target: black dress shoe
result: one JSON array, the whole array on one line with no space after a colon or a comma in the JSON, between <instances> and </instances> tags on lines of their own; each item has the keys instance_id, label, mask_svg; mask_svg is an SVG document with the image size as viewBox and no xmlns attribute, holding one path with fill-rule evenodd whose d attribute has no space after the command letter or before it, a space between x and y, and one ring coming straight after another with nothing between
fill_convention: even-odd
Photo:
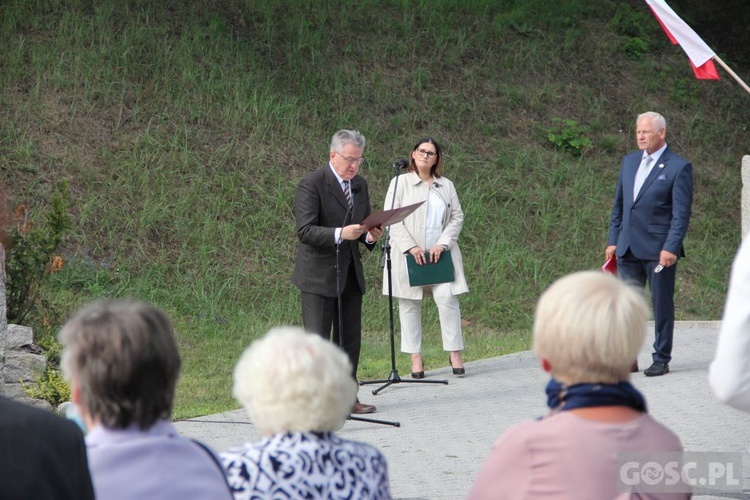
<instances>
[{"instance_id":1,"label":"black dress shoe","mask_svg":"<svg viewBox=\"0 0 750 500\"><path fill-rule=\"evenodd\" d=\"M425 373L424 371L420 371L418 372L413 372L411 373L411 377L415 379L421 379L425 378Z\"/></svg>"},{"instance_id":2,"label":"black dress shoe","mask_svg":"<svg viewBox=\"0 0 750 500\"><path fill-rule=\"evenodd\" d=\"M656 376L661 376L667 374L669 371L668 364L663 362L654 361L652 365L644 371L644 375L649 377Z\"/></svg>"},{"instance_id":3,"label":"black dress shoe","mask_svg":"<svg viewBox=\"0 0 750 500\"><path fill-rule=\"evenodd\" d=\"M449 354L449 363L451 366L453 375L465 375L465 368L462 367L460 368L453 367L452 362Z\"/></svg>"}]
</instances>

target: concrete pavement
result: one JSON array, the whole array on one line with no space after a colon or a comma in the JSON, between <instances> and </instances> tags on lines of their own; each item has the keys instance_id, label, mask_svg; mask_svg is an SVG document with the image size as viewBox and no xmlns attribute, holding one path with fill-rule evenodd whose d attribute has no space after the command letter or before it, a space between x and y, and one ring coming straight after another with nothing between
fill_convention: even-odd
<instances>
[{"instance_id":1,"label":"concrete pavement","mask_svg":"<svg viewBox=\"0 0 750 500\"><path fill-rule=\"evenodd\" d=\"M448 499L465 498L495 439L512 424L537 418L547 412L544 388L548 379L531 352L525 352L466 363L467 376L454 377L449 367L428 371L426 380L449 380L449 385L406 382L410 374L399 374L405 381L388 386L377 395L370 393L383 384L363 385L358 393L361 401L377 405L378 412L364 417L399 423L400 427L356 420L349 420L338 433L343 437L373 444L385 454L388 461L392 492L397 499ZM679 436L686 452L743 452L742 478L744 493L718 496L698 495L693 498L750 498L750 415L723 405L715 399L707 382L707 370L714 353L720 322L677 322L673 355L669 375L647 379L641 372L633 374L632 382L645 395L650 413ZM174 424L183 435L201 440L218 451L260 438L259 432L249 421L243 409L178 422ZM640 369L650 366L653 327L649 324L649 335L639 358Z\"/></svg>"}]
</instances>

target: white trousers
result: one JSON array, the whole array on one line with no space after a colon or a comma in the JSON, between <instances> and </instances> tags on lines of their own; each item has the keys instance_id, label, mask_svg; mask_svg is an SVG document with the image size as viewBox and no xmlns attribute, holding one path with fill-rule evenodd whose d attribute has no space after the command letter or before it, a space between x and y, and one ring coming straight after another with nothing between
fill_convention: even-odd
<instances>
[{"instance_id":1,"label":"white trousers","mask_svg":"<svg viewBox=\"0 0 750 500\"><path fill-rule=\"evenodd\" d=\"M463 343L459 302L458 297L450 293L450 284L445 283L431 287L434 301L437 305L443 346L444 351L462 351L464 347ZM415 300L399 298L399 316L401 327L401 351L405 353L420 353L422 341L422 323L421 318L422 300Z\"/></svg>"}]
</instances>

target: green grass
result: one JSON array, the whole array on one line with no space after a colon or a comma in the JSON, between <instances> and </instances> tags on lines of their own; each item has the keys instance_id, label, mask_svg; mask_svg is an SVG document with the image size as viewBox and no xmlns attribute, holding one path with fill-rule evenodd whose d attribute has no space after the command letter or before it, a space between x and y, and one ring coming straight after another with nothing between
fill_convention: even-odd
<instances>
[{"instance_id":1,"label":"green grass","mask_svg":"<svg viewBox=\"0 0 750 500\"><path fill-rule=\"evenodd\" d=\"M743 91L728 78L722 82L695 81L682 50L670 44L644 4L625 1L462 0L325 2L220 0L176 3L149 2L8 0L0 4L0 182L12 199L42 213L57 178L69 180L75 229L62 253L67 265L46 282L40 306L32 321L38 336L52 336L75 308L98 297L137 297L154 302L174 316L184 363L175 414L180 418L235 408L230 392L232 366L248 343L276 324L300 324L299 296L290 282L296 247L292 209L294 189L303 174L324 164L331 135L340 128L359 128L368 138L366 176L376 210L382 208L393 159L405 156L416 139L430 134L442 142L447 156L445 175L455 181L466 217L460 240L471 292L461 298L467 361L527 349L535 301L546 286L562 274L601 265L620 156L634 148L633 123L637 113L653 108L668 117L668 144L694 162L696 191L693 216L678 280L677 319L720 319L730 262L739 241L740 167L750 115ZM360 379L381 379L390 373L389 318L378 249L364 257L369 289L364 302L364 341ZM560 119L577 122L593 145L578 158L554 147L547 138ZM425 311L425 359L428 369L446 365L433 305ZM410 372L408 357L397 352L397 367L402 375Z\"/></svg>"}]
</instances>

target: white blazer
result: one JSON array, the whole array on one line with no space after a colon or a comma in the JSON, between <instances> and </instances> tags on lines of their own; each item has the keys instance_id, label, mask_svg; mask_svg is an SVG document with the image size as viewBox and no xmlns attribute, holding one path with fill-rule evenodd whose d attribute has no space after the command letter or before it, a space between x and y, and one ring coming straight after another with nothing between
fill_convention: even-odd
<instances>
[{"instance_id":1,"label":"white blazer","mask_svg":"<svg viewBox=\"0 0 750 500\"><path fill-rule=\"evenodd\" d=\"M435 178L432 185L421 180L415 171L398 176L398 189L394 200L393 194L397 178L392 179L384 202L384 209L397 208L426 200L430 191L436 192L446 205L446 210L442 225L443 229L436 244L445 245L450 250L455 272L455 280L451 285L451 294L458 295L469 291L464 273L461 252L457 242L462 226L464 217L454 185L450 180L444 177ZM427 207L425 203L403 221L390 226L391 263L393 280L392 287L393 297L419 300L423 298L423 286L410 287L405 260L405 255L411 247L418 246L426 251L426 231ZM387 266L384 270L383 285L383 294L388 295Z\"/></svg>"}]
</instances>

